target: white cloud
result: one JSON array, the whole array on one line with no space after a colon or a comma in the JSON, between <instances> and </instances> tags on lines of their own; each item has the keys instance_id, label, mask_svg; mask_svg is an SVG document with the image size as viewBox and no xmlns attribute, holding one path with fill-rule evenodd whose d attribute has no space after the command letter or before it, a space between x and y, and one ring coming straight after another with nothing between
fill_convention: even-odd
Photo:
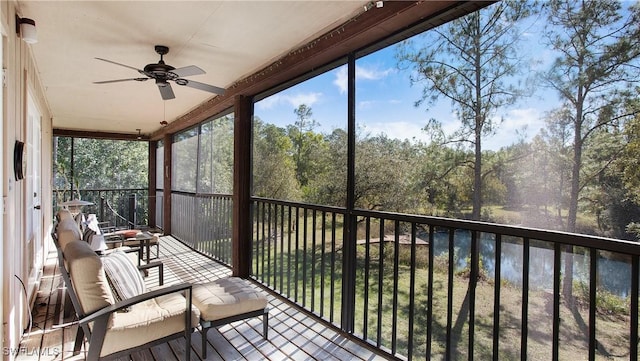
<instances>
[{"instance_id":1,"label":"white cloud","mask_svg":"<svg viewBox=\"0 0 640 361\"><path fill-rule=\"evenodd\" d=\"M314 104L319 101L319 100L323 93L317 92L313 92L311 93L301 93L293 95L285 95L286 101L296 108L300 105L303 104L310 106Z\"/></svg>"},{"instance_id":2,"label":"white cloud","mask_svg":"<svg viewBox=\"0 0 640 361\"><path fill-rule=\"evenodd\" d=\"M387 69L381 70L374 68L369 68L361 66L356 66L356 80L378 80L386 77L394 71L393 69ZM337 86L341 94L347 93L348 73L348 69L346 65L339 68L335 72L335 78L333 84Z\"/></svg>"},{"instance_id":3,"label":"white cloud","mask_svg":"<svg viewBox=\"0 0 640 361\"><path fill-rule=\"evenodd\" d=\"M497 150L501 148L515 143L522 138L527 141L531 139L539 133L540 129L545 127L543 114L543 109L533 108L521 108L508 111L503 117L503 122L497 125L496 133L492 136L487 138L484 143L484 148L487 149Z\"/></svg>"},{"instance_id":4,"label":"white cloud","mask_svg":"<svg viewBox=\"0 0 640 361\"><path fill-rule=\"evenodd\" d=\"M371 68L369 69L361 66L356 66L356 79L374 80L378 80L386 77L393 72L393 69L389 69L381 70Z\"/></svg>"},{"instance_id":5,"label":"white cloud","mask_svg":"<svg viewBox=\"0 0 640 361\"><path fill-rule=\"evenodd\" d=\"M544 121L541 116L542 110L534 108L523 108L511 110L504 115L504 120L501 124L497 124L497 130L495 135L487 137L483 139L483 149L488 150L498 150L503 147L516 143L523 136L527 141L535 136L544 125ZM430 140L430 135L422 129L427 122L412 122L400 120L396 121L374 122L366 123L363 128L364 133L374 136L382 134L386 134L389 138L404 140L411 140L422 141L428 143ZM442 127L445 134L451 134L459 129L460 125L454 113L443 114L439 119L442 121Z\"/></svg>"},{"instance_id":6,"label":"white cloud","mask_svg":"<svg viewBox=\"0 0 640 361\"><path fill-rule=\"evenodd\" d=\"M358 102L358 109L362 110L371 109L377 102L375 101L370 100L366 101L362 101Z\"/></svg>"},{"instance_id":7,"label":"white cloud","mask_svg":"<svg viewBox=\"0 0 640 361\"><path fill-rule=\"evenodd\" d=\"M269 109L271 109L279 103L281 98L280 94L275 94L260 101L256 103L256 106L260 109L264 110Z\"/></svg>"},{"instance_id":8,"label":"white cloud","mask_svg":"<svg viewBox=\"0 0 640 361\"><path fill-rule=\"evenodd\" d=\"M429 137L427 133L422 130L423 124L401 121L393 121L389 122L383 122L367 123L364 127L363 132L375 136L382 134L386 134L390 139L409 140L429 141Z\"/></svg>"},{"instance_id":9,"label":"white cloud","mask_svg":"<svg viewBox=\"0 0 640 361\"><path fill-rule=\"evenodd\" d=\"M288 104L295 108L302 104L306 104L307 106L311 106L319 101L323 94L319 92L311 92L307 93L303 93L289 94L279 93L266 98L255 104L259 110L266 110L271 109L278 105L283 104Z\"/></svg>"},{"instance_id":10,"label":"white cloud","mask_svg":"<svg viewBox=\"0 0 640 361\"><path fill-rule=\"evenodd\" d=\"M336 77L334 81L333 80L333 84L337 86L340 92L340 94L343 94L347 92L347 66L343 66L339 68L338 68L335 73Z\"/></svg>"}]
</instances>

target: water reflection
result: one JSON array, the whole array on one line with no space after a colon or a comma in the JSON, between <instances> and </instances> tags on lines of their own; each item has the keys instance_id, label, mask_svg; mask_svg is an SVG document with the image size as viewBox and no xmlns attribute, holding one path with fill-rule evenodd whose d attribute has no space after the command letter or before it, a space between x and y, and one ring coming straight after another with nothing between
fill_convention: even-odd
<instances>
[{"instance_id":1,"label":"water reflection","mask_svg":"<svg viewBox=\"0 0 640 361\"><path fill-rule=\"evenodd\" d=\"M631 278L631 260L625 260L626 256L599 252L597 262L598 287L618 296L626 297L630 294ZM554 257L553 244L548 242L531 241L530 245L529 268L529 288L534 289L552 289L554 272L553 267ZM503 237L501 256L501 279L516 285L522 285L523 269L523 248L522 239L510 239L506 241ZM454 237L455 269L457 271L467 268L470 259L471 231L457 230ZM478 242L481 259L481 265L488 276L493 278L495 274L495 236L491 234L481 234ZM573 271L574 281L588 283L590 258L589 251L585 249L578 249L573 255ZM438 257L447 254L449 246L449 235L448 231L434 233L434 256ZM565 255L563 251L561 270L564 270ZM419 236L427 239L428 235L424 234Z\"/></svg>"}]
</instances>

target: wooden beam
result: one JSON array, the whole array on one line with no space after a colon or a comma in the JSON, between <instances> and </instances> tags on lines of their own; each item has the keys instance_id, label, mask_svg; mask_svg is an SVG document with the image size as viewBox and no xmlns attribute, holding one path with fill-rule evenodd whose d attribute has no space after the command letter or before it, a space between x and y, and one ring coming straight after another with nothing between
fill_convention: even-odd
<instances>
[{"instance_id":1,"label":"wooden beam","mask_svg":"<svg viewBox=\"0 0 640 361\"><path fill-rule=\"evenodd\" d=\"M53 136L81 138L98 139L121 140L149 141L150 137L146 135L130 134L110 132L81 131L75 130L61 129L53 128Z\"/></svg>"},{"instance_id":2,"label":"wooden beam","mask_svg":"<svg viewBox=\"0 0 640 361\"><path fill-rule=\"evenodd\" d=\"M241 96L236 96L234 108L235 112L234 121L234 154L233 197L232 258L233 262L232 269L233 276L245 278L249 277L251 270L251 255L252 233L251 210L251 142L253 109L251 97Z\"/></svg>"},{"instance_id":3,"label":"wooden beam","mask_svg":"<svg viewBox=\"0 0 640 361\"><path fill-rule=\"evenodd\" d=\"M172 171L172 137L169 133L164 136L164 148L163 146L164 153L163 172L164 176L163 187L163 223L162 223L164 234L171 234L171 214L172 210L171 205Z\"/></svg>"},{"instance_id":4,"label":"wooden beam","mask_svg":"<svg viewBox=\"0 0 640 361\"><path fill-rule=\"evenodd\" d=\"M148 219L149 226L156 226L156 208L157 200L156 196L157 180L156 178L157 174L157 155L156 150L158 141L150 141L148 147L148 207L149 221Z\"/></svg>"}]
</instances>

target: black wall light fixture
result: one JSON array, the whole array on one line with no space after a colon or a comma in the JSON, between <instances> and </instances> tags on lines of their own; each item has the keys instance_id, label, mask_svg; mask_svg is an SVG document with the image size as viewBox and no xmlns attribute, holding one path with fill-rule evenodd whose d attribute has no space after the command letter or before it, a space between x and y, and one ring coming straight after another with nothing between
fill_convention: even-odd
<instances>
[{"instance_id":1,"label":"black wall light fixture","mask_svg":"<svg viewBox=\"0 0 640 361\"><path fill-rule=\"evenodd\" d=\"M16 181L20 180L24 178L24 167L25 169L24 160L24 143L20 141L16 140L14 147L14 155L13 162L15 179Z\"/></svg>"},{"instance_id":2,"label":"black wall light fixture","mask_svg":"<svg viewBox=\"0 0 640 361\"><path fill-rule=\"evenodd\" d=\"M29 18L22 18L17 15L15 16L16 22L16 32L26 43L31 44L37 43L38 40L37 37L36 25L34 20Z\"/></svg>"}]
</instances>

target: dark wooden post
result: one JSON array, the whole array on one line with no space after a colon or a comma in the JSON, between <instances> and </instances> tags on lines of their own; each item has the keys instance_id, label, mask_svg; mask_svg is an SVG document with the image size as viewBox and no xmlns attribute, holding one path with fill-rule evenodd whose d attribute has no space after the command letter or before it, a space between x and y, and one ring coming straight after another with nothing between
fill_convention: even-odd
<instances>
[{"instance_id":1,"label":"dark wooden post","mask_svg":"<svg viewBox=\"0 0 640 361\"><path fill-rule=\"evenodd\" d=\"M171 175L172 171L172 134L165 134L163 143L164 145L164 153L163 172L164 176L163 189L163 230L164 234L171 234L171 191L172 179Z\"/></svg>"},{"instance_id":2,"label":"dark wooden post","mask_svg":"<svg viewBox=\"0 0 640 361\"><path fill-rule=\"evenodd\" d=\"M135 193L131 193L128 198L128 219L129 227L130 229L134 229L138 227L137 220L137 197Z\"/></svg>"},{"instance_id":3,"label":"dark wooden post","mask_svg":"<svg viewBox=\"0 0 640 361\"><path fill-rule=\"evenodd\" d=\"M356 137L355 100L355 54L351 53L348 58L348 131L347 184L347 199L345 219L343 256L342 305L342 309L341 328L346 332L350 333L354 332L355 324L355 301L356 297L355 293L356 285L356 244L357 222L356 218L353 214L353 210L355 206L355 149Z\"/></svg>"},{"instance_id":4,"label":"dark wooden post","mask_svg":"<svg viewBox=\"0 0 640 361\"><path fill-rule=\"evenodd\" d=\"M156 182L157 168L156 164L157 158L156 152L158 141L150 141L148 144L149 151L148 149L148 167L149 171L148 176L148 216L149 214L148 224L151 228L156 226L156 205L157 201L156 197L157 181Z\"/></svg>"},{"instance_id":5,"label":"dark wooden post","mask_svg":"<svg viewBox=\"0 0 640 361\"><path fill-rule=\"evenodd\" d=\"M245 278L249 277L251 270L251 244L252 240L251 203L250 199L251 193L251 156L252 122L253 110L251 97L240 95L235 97L234 108L234 173L232 230L232 272L233 276Z\"/></svg>"}]
</instances>

